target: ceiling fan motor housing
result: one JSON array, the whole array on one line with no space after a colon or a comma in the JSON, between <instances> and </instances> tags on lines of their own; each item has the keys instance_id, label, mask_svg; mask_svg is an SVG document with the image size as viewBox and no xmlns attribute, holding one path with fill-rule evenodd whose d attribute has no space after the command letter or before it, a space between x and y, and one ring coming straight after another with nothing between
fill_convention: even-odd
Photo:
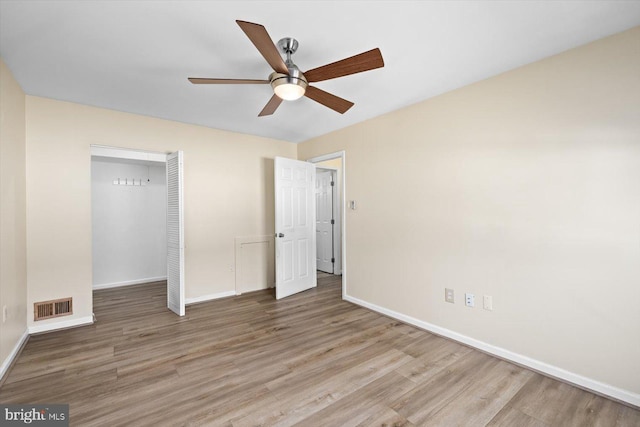
<instances>
[{"instance_id":1,"label":"ceiling fan motor housing","mask_svg":"<svg viewBox=\"0 0 640 427\"><path fill-rule=\"evenodd\" d=\"M286 55L285 63L288 70L288 74L275 72L271 73L269 77L270 83L276 95L285 100L294 100L303 96L306 90L308 83L303 74L293 62L291 56L297 49L299 45L296 39L288 37L278 41L278 46L282 52Z\"/></svg>"}]
</instances>

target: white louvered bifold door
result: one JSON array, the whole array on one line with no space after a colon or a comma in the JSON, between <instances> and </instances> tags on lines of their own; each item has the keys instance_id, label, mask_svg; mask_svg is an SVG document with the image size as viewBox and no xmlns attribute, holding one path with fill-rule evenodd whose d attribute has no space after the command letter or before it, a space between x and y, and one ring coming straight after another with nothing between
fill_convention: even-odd
<instances>
[{"instance_id":1,"label":"white louvered bifold door","mask_svg":"<svg viewBox=\"0 0 640 427\"><path fill-rule=\"evenodd\" d=\"M184 278L184 246L183 205L183 154L181 150L167 155L166 171L167 175L167 295L167 306L171 310L182 317L185 313Z\"/></svg>"}]
</instances>

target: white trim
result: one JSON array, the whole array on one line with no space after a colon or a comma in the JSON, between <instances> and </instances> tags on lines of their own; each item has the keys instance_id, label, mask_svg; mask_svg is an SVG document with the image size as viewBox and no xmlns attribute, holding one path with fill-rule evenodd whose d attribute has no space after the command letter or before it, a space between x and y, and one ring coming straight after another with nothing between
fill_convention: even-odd
<instances>
[{"instance_id":1,"label":"white trim","mask_svg":"<svg viewBox=\"0 0 640 427\"><path fill-rule=\"evenodd\" d=\"M0 380L2 380L14 361L17 356L29 337L28 329L25 329L25 331L17 342L12 350L0 366Z\"/></svg>"},{"instance_id":2,"label":"white trim","mask_svg":"<svg viewBox=\"0 0 640 427\"><path fill-rule=\"evenodd\" d=\"M98 145L90 145L91 155L92 156L115 158L133 160L140 160L163 163L166 163L166 158L167 154L158 152L123 148Z\"/></svg>"},{"instance_id":3,"label":"white trim","mask_svg":"<svg viewBox=\"0 0 640 427\"><path fill-rule=\"evenodd\" d=\"M215 294L205 295L198 297L190 298L186 298L185 303L187 305L191 305L195 304L228 297L232 296L236 296L236 291L228 291Z\"/></svg>"},{"instance_id":4,"label":"white trim","mask_svg":"<svg viewBox=\"0 0 640 427\"><path fill-rule=\"evenodd\" d=\"M347 254L347 222L346 211L347 207L346 198L346 153L344 150L310 158L305 161L315 163L340 158L342 162L342 177L341 207L343 224L342 222L341 245L341 263L342 285L342 296L345 300L347 296L347 264L346 260Z\"/></svg>"},{"instance_id":5,"label":"white trim","mask_svg":"<svg viewBox=\"0 0 640 427\"><path fill-rule=\"evenodd\" d=\"M328 160L332 160L338 158L344 158L345 151L344 150L317 156L310 158L306 160L307 162L316 163L323 162Z\"/></svg>"},{"instance_id":6,"label":"white trim","mask_svg":"<svg viewBox=\"0 0 640 427\"><path fill-rule=\"evenodd\" d=\"M127 281L119 282L108 283L96 285L92 286L94 290L104 289L128 286L149 283L168 280L166 276L161 277L155 277L139 279Z\"/></svg>"},{"instance_id":7,"label":"white trim","mask_svg":"<svg viewBox=\"0 0 640 427\"><path fill-rule=\"evenodd\" d=\"M41 325L37 325L29 326L28 330L29 334L34 334L75 327L90 325L94 323L92 315L69 320L55 321Z\"/></svg>"},{"instance_id":8,"label":"white trim","mask_svg":"<svg viewBox=\"0 0 640 427\"><path fill-rule=\"evenodd\" d=\"M539 372L609 397L640 407L640 394L618 388L580 375L546 363L484 342L453 331L415 318L359 299L351 296L345 295L345 300L390 317L467 345L498 357L532 369Z\"/></svg>"}]
</instances>

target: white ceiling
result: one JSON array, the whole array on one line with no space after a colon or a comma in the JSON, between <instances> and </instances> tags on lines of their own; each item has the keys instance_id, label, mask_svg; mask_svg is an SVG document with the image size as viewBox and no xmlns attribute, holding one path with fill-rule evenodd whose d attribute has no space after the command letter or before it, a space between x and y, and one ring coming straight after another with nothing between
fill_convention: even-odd
<instances>
[{"instance_id":1,"label":"white ceiling","mask_svg":"<svg viewBox=\"0 0 640 427\"><path fill-rule=\"evenodd\" d=\"M640 25L640 1L234 1L22 1L0 0L0 54L26 93L56 99L295 142L303 141L420 101L583 44ZM273 93L269 85L191 85L186 77L208 77L266 79L271 69L238 26L236 19L264 24L274 41L286 36L298 38L301 46L293 58L302 71L379 47L385 60L385 68L314 84L356 104L343 116L307 98L283 103L273 116L256 117Z\"/></svg>"}]
</instances>

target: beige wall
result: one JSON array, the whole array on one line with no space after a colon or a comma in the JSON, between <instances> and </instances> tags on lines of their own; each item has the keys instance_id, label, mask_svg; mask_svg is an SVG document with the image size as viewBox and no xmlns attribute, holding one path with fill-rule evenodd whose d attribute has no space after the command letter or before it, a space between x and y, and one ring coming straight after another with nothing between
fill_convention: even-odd
<instances>
[{"instance_id":1,"label":"beige wall","mask_svg":"<svg viewBox=\"0 0 640 427\"><path fill-rule=\"evenodd\" d=\"M26 216L25 167L25 95L2 60L0 60L0 365L4 362L16 346L27 329L26 320L27 283L26 276L26 233L25 220ZM7 319L2 323L2 308L7 307Z\"/></svg>"},{"instance_id":2,"label":"beige wall","mask_svg":"<svg viewBox=\"0 0 640 427\"><path fill-rule=\"evenodd\" d=\"M640 27L298 145L298 158L302 159L346 149L346 199L358 201L357 211L347 210L347 291L350 296L582 376L639 395L640 384L640 166ZM444 287L455 289L456 304L444 303ZM494 311L482 310L483 294L493 295ZM464 292L476 294L476 308L464 307Z\"/></svg>"},{"instance_id":3,"label":"beige wall","mask_svg":"<svg viewBox=\"0 0 640 427\"><path fill-rule=\"evenodd\" d=\"M235 265L234 237L272 234L274 226L273 210L273 156L296 157L296 146L290 143L201 127L36 97L27 96L27 155L28 303L68 296L74 297L74 318L79 319L92 314L90 150L92 144L165 152L184 150L185 264L186 298L194 298L235 290Z\"/></svg>"}]
</instances>

